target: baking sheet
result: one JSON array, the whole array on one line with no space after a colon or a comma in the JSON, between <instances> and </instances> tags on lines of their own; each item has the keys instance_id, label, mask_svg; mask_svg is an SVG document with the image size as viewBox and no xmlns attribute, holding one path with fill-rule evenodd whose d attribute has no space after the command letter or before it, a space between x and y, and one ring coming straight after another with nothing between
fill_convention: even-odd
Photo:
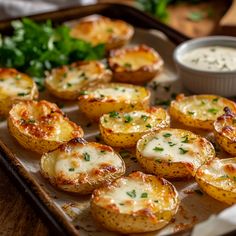
<instances>
[{"instance_id":1,"label":"baking sheet","mask_svg":"<svg viewBox=\"0 0 236 236\"><path fill-rule=\"evenodd\" d=\"M27 171L35 181L39 184L39 188L48 195L52 203L61 214L66 221L73 225L80 235L89 235L93 236L108 235L119 235L115 233L108 232L98 226L92 218L89 209L89 196L80 196L63 192L58 190L49 184L41 175L39 171L39 164L40 156L33 152L23 149L9 134L7 128L6 121L0 122L0 138L12 152L14 156ZM228 206L215 200L204 193L200 192L197 184L192 180L185 181L172 182L178 190L181 201L180 207L176 216L170 224L164 228L158 231L150 233L140 234L150 236L164 235L180 231L184 229L192 227L193 225L206 219L212 214L216 214ZM147 85L152 91L152 103L165 104L178 93L183 91L180 81L177 79L174 64L172 60L172 54L175 47L161 32L136 29L134 38L130 44L135 44L144 43L156 49L164 59L165 65L163 72ZM90 140L98 140L100 139L97 125L91 123L79 112L77 104L60 101L45 93L41 95L41 99L46 99L57 103L69 117L73 121L81 125L85 132L85 139ZM136 170L142 170L136 160L133 150L130 150L130 155L124 158L127 168L127 173ZM195 132L200 133L210 139L212 139L212 135L202 131L194 130ZM180 127L180 125L175 123L172 127ZM226 155L219 150L219 156Z\"/></svg>"}]
</instances>

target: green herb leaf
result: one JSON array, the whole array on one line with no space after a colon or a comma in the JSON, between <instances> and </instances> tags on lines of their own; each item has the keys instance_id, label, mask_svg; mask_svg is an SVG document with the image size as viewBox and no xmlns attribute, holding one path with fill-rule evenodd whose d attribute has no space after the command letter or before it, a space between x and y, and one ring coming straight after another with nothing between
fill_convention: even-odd
<instances>
[{"instance_id":1,"label":"green herb leaf","mask_svg":"<svg viewBox=\"0 0 236 236\"><path fill-rule=\"evenodd\" d=\"M125 123L130 123L133 119L130 115L126 114L125 116L124 114L124 119Z\"/></svg>"},{"instance_id":2,"label":"green herb leaf","mask_svg":"<svg viewBox=\"0 0 236 236\"><path fill-rule=\"evenodd\" d=\"M136 196L136 192L137 191L133 190L129 192L126 192L126 194L132 198L135 198Z\"/></svg>"},{"instance_id":3,"label":"green herb leaf","mask_svg":"<svg viewBox=\"0 0 236 236\"><path fill-rule=\"evenodd\" d=\"M201 21L204 17L204 13L200 11L196 11L194 12L189 12L188 16L187 14L187 19L188 19L195 22Z\"/></svg>"},{"instance_id":4,"label":"green herb leaf","mask_svg":"<svg viewBox=\"0 0 236 236\"><path fill-rule=\"evenodd\" d=\"M189 151L181 147L178 149L180 150L180 154L184 154L188 152Z\"/></svg>"},{"instance_id":5,"label":"green herb leaf","mask_svg":"<svg viewBox=\"0 0 236 236\"><path fill-rule=\"evenodd\" d=\"M166 133L162 136L166 138L168 137L171 137L173 135L170 133Z\"/></svg>"},{"instance_id":6,"label":"green herb leaf","mask_svg":"<svg viewBox=\"0 0 236 236\"><path fill-rule=\"evenodd\" d=\"M181 143L188 143L189 141L188 135L186 135L182 137L183 141L182 139Z\"/></svg>"},{"instance_id":7,"label":"green herb leaf","mask_svg":"<svg viewBox=\"0 0 236 236\"><path fill-rule=\"evenodd\" d=\"M215 98L211 101L214 103L218 102L219 98Z\"/></svg>"},{"instance_id":8,"label":"green herb leaf","mask_svg":"<svg viewBox=\"0 0 236 236\"><path fill-rule=\"evenodd\" d=\"M124 65L123 66L130 69L131 67L132 69L132 65L129 63L124 63Z\"/></svg>"},{"instance_id":9,"label":"green herb leaf","mask_svg":"<svg viewBox=\"0 0 236 236\"><path fill-rule=\"evenodd\" d=\"M85 91L80 91L80 95L87 95L88 93L88 91L83 90Z\"/></svg>"},{"instance_id":10,"label":"green herb leaf","mask_svg":"<svg viewBox=\"0 0 236 236\"><path fill-rule=\"evenodd\" d=\"M119 117L119 113L115 111L113 111L109 113L109 117L114 118L118 118Z\"/></svg>"},{"instance_id":11,"label":"green herb leaf","mask_svg":"<svg viewBox=\"0 0 236 236\"><path fill-rule=\"evenodd\" d=\"M212 108L210 109L209 109L206 111L215 115L218 113L218 109Z\"/></svg>"},{"instance_id":12,"label":"green herb leaf","mask_svg":"<svg viewBox=\"0 0 236 236\"><path fill-rule=\"evenodd\" d=\"M148 128L152 128L151 124L147 124L146 127Z\"/></svg>"},{"instance_id":13,"label":"green herb leaf","mask_svg":"<svg viewBox=\"0 0 236 236\"><path fill-rule=\"evenodd\" d=\"M148 118L149 117L145 115L141 115L141 117L144 121L145 122L146 122Z\"/></svg>"},{"instance_id":14,"label":"green herb leaf","mask_svg":"<svg viewBox=\"0 0 236 236\"><path fill-rule=\"evenodd\" d=\"M155 151L160 152L164 150L162 147L156 147L152 149Z\"/></svg>"},{"instance_id":15,"label":"green herb leaf","mask_svg":"<svg viewBox=\"0 0 236 236\"><path fill-rule=\"evenodd\" d=\"M16 95L18 96L25 96L30 94L28 93L21 92Z\"/></svg>"},{"instance_id":16,"label":"green herb leaf","mask_svg":"<svg viewBox=\"0 0 236 236\"><path fill-rule=\"evenodd\" d=\"M83 154L84 160L86 161L90 161L90 155L86 152L84 153Z\"/></svg>"},{"instance_id":17,"label":"green herb leaf","mask_svg":"<svg viewBox=\"0 0 236 236\"><path fill-rule=\"evenodd\" d=\"M147 198L148 197L148 193L145 192L141 194L141 198Z\"/></svg>"},{"instance_id":18,"label":"green herb leaf","mask_svg":"<svg viewBox=\"0 0 236 236\"><path fill-rule=\"evenodd\" d=\"M72 168L69 168L69 171L74 171L76 169Z\"/></svg>"},{"instance_id":19,"label":"green herb leaf","mask_svg":"<svg viewBox=\"0 0 236 236\"><path fill-rule=\"evenodd\" d=\"M186 112L190 115L194 115L196 113L194 112L188 111Z\"/></svg>"},{"instance_id":20,"label":"green herb leaf","mask_svg":"<svg viewBox=\"0 0 236 236\"><path fill-rule=\"evenodd\" d=\"M171 147L176 145L176 143L170 142L168 142L169 146Z\"/></svg>"}]
</instances>

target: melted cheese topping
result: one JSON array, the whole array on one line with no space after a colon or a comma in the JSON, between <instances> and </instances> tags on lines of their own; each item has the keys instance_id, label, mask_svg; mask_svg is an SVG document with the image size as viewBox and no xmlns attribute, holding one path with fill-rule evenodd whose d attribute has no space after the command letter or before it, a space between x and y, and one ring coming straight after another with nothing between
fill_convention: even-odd
<instances>
[{"instance_id":1,"label":"melted cheese topping","mask_svg":"<svg viewBox=\"0 0 236 236\"><path fill-rule=\"evenodd\" d=\"M49 165L46 166L48 174L62 180L68 181L77 179L82 176L83 177L82 181L92 181L102 175L106 175L110 173L114 173L118 170L123 168L123 163L120 157L111 149L104 149L104 145L97 144L91 143L82 144L76 144L72 145L68 144L64 150L58 149L54 151L47 154L47 158ZM50 159L54 159L53 163L49 163Z\"/></svg>"},{"instance_id":2,"label":"melted cheese topping","mask_svg":"<svg viewBox=\"0 0 236 236\"><path fill-rule=\"evenodd\" d=\"M45 101L36 102L31 101L27 102L23 102L16 104L10 112L10 115L14 120L15 125L22 131L20 132L26 133L33 136L37 138L43 138L48 140L61 141L67 141L75 137L80 137L82 133L81 128L68 120L56 105Z\"/></svg>"},{"instance_id":3,"label":"melted cheese topping","mask_svg":"<svg viewBox=\"0 0 236 236\"><path fill-rule=\"evenodd\" d=\"M3 99L9 97L16 97L23 99L25 98L29 98L31 95L32 90L34 87L35 86L33 80L29 78L24 76L24 77L19 74L15 73L13 77L13 75L6 75L8 74L2 75L0 73L0 99Z\"/></svg>"},{"instance_id":4,"label":"melted cheese topping","mask_svg":"<svg viewBox=\"0 0 236 236\"><path fill-rule=\"evenodd\" d=\"M126 214L130 214L139 212L147 210L154 212L171 210L176 203L176 194L170 190L170 186L162 184L161 180L157 180L152 182L144 181L140 177L140 179L129 177L125 177L118 180L106 189L99 191L99 200L97 204L103 207L116 206L120 213Z\"/></svg>"},{"instance_id":5,"label":"melted cheese topping","mask_svg":"<svg viewBox=\"0 0 236 236\"><path fill-rule=\"evenodd\" d=\"M177 108L179 110L193 119L206 120L214 120L225 112L222 110L227 106L231 109L235 110L235 105L233 105L231 101L227 100L227 99L216 96L210 95L194 95L196 96L185 97L185 98L181 100L173 103Z\"/></svg>"},{"instance_id":6,"label":"melted cheese topping","mask_svg":"<svg viewBox=\"0 0 236 236\"><path fill-rule=\"evenodd\" d=\"M126 133L143 132L151 130L153 128L162 127L166 127L169 123L169 118L165 110L161 109L154 110L153 112L141 111L135 111L127 113L116 113L119 114L115 117L111 117L111 115L110 114L106 114L102 116L101 120L102 124L106 129L110 129L114 132L118 132L116 133L122 132Z\"/></svg>"},{"instance_id":7,"label":"melted cheese topping","mask_svg":"<svg viewBox=\"0 0 236 236\"><path fill-rule=\"evenodd\" d=\"M164 129L153 135L149 137L144 136L145 141L144 142L144 146L141 152L142 156L149 158L154 159L157 163L162 161L175 162L192 163L194 167L197 167L214 156L214 150L211 144L207 140L196 135L188 131L176 129Z\"/></svg>"},{"instance_id":8,"label":"melted cheese topping","mask_svg":"<svg viewBox=\"0 0 236 236\"><path fill-rule=\"evenodd\" d=\"M99 99L103 100L104 99L110 99L120 101L126 100L129 101L133 101L139 100L148 95L148 91L145 88L137 86L129 86L118 84L112 83L114 84L110 84L105 87L105 86L92 91L90 90L88 90L89 97L90 96Z\"/></svg>"},{"instance_id":9,"label":"melted cheese topping","mask_svg":"<svg viewBox=\"0 0 236 236\"><path fill-rule=\"evenodd\" d=\"M157 62L157 56L151 51L142 51L134 50L132 51L131 49L126 51L123 48L124 53L121 53L121 55L116 55L110 59L110 63L114 64L118 64L120 66L130 70L137 70L143 67L150 66ZM119 70L117 67L116 71Z\"/></svg>"},{"instance_id":10,"label":"melted cheese topping","mask_svg":"<svg viewBox=\"0 0 236 236\"><path fill-rule=\"evenodd\" d=\"M229 191L236 193L236 158L229 158L227 159L217 159L213 160L200 168L197 173L197 177L202 179L207 182L215 186L223 189Z\"/></svg>"},{"instance_id":11,"label":"melted cheese topping","mask_svg":"<svg viewBox=\"0 0 236 236\"><path fill-rule=\"evenodd\" d=\"M120 20L112 20L108 18L104 17L99 17L98 19L91 21L82 21L76 25L75 26L71 31L71 36L77 38L90 42L94 45L96 45L100 43L107 43L115 39L118 40L116 39L130 38L133 34L133 27L125 22Z\"/></svg>"},{"instance_id":12,"label":"melted cheese topping","mask_svg":"<svg viewBox=\"0 0 236 236\"><path fill-rule=\"evenodd\" d=\"M102 77L104 73L108 73L108 70L106 70L103 64L93 61L87 63L79 65L65 66L61 68L58 69L54 69L47 79L47 83L52 87L56 89L56 90L63 91L67 90L72 91L77 91L93 82L97 82L98 79L102 79Z\"/></svg>"},{"instance_id":13,"label":"melted cheese topping","mask_svg":"<svg viewBox=\"0 0 236 236\"><path fill-rule=\"evenodd\" d=\"M217 132L226 137L234 142L236 142L236 116L232 117L233 116L222 115L224 116L219 117L215 123L214 122L214 127Z\"/></svg>"}]
</instances>

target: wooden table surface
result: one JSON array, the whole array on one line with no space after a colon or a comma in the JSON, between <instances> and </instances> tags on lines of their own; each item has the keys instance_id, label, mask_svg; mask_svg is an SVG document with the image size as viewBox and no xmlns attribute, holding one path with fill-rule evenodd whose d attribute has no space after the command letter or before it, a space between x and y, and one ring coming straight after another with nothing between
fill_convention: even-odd
<instances>
[{"instance_id":1,"label":"wooden table surface","mask_svg":"<svg viewBox=\"0 0 236 236\"><path fill-rule=\"evenodd\" d=\"M11 181L6 174L0 165L0 235L7 236L20 236L27 235L34 236L32 235L42 236L49 235L49 231L47 226L43 223L40 217L37 213L31 206L17 188ZM195 34L199 34L198 30L199 28L196 24L195 28L190 27L188 22L182 21L181 25L182 24L187 25L189 29L188 31L191 36L196 36ZM179 6L177 10L169 9L178 16L175 17L179 18L178 15L183 15L183 12L186 11L186 7ZM180 26L177 20L172 20L171 25L176 28L187 28L182 25ZM234 3L236 9L236 0ZM228 21L228 17L224 20ZM178 25L174 25L177 21ZM236 23L236 16L235 19L235 25ZM179 11L182 14L178 14ZM102 2L104 0L99 0ZM132 0L127 0L130 2ZM211 24L208 22L209 26ZM208 26L208 31L210 28ZM192 7L195 9L195 6Z\"/></svg>"}]
</instances>

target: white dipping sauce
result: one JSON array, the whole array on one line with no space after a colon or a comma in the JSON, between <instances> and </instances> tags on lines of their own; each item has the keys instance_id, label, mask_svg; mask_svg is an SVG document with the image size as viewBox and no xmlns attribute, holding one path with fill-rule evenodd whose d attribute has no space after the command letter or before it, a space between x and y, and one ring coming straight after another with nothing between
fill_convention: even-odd
<instances>
[{"instance_id":1,"label":"white dipping sauce","mask_svg":"<svg viewBox=\"0 0 236 236\"><path fill-rule=\"evenodd\" d=\"M236 48L231 47L217 46L209 46L207 47L201 47L188 52L182 56L180 57L180 61L185 65L194 69L209 71L213 71L217 72L224 71L231 71L236 70Z\"/></svg>"}]
</instances>

